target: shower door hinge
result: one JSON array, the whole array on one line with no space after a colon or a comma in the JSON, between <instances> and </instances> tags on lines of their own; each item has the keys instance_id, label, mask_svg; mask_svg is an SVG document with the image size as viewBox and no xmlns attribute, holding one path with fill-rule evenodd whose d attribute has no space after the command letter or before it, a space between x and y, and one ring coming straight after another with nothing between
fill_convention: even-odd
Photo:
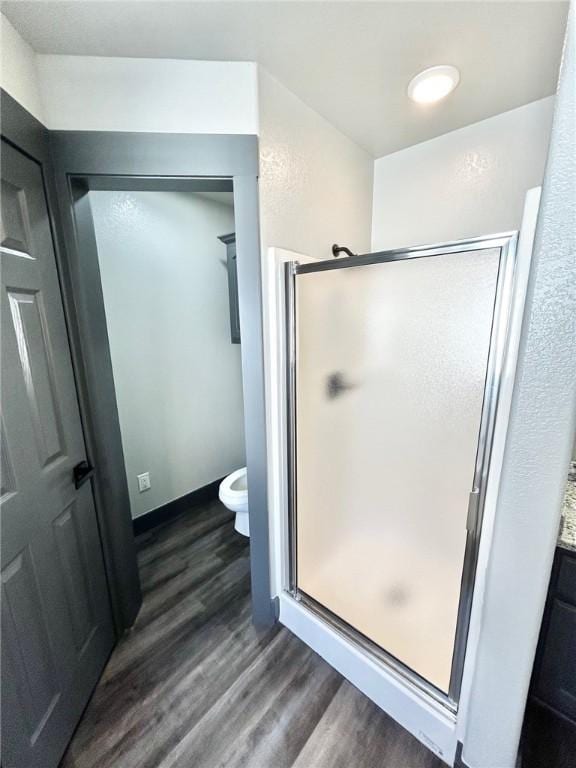
<instances>
[{"instance_id":1,"label":"shower door hinge","mask_svg":"<svg viewBox=\"0 0 576 768\"><path fill-rule=\"evenodd\" d=\"M478 489L475 489L469 493L469 498L468 509L466 527L468 531L473 534L475 533L477 525L479 509L479 499L480 493Z\"/></svg>"}]
</instances>

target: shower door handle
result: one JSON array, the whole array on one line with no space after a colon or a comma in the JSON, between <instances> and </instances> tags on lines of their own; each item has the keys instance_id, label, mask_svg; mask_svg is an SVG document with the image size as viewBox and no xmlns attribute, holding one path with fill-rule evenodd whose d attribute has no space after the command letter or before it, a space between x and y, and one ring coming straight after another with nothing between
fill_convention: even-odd
<instances>
[{"instance_id":1,"label":"shower door handle","mask_svg":"<svg viewBox=\"0 0 576 768\"><path fill-rule=\"evenodd\" d=\"M355 385L346 382L343 372L337 371L328 375L326 381L326 392L328 399L335 399L344 393L344 392L355 388Z\"/></svg>"}]
</instances>

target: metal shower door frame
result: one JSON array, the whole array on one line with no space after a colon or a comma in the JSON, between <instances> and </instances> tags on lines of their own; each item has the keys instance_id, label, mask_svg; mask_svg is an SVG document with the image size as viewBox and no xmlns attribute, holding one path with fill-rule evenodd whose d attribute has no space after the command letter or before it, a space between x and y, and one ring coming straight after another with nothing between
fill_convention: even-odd
<instances>
[{"instance_id":1,"label":"metal shower door frame","mask_svg":"<svg viewBox=\"0 0 576 768\"><path fill-rule=\"evenodd\" d=\"M517 231L427 246L398 249L305 264L290 262L285 265L286 357L287 394L286 415L288 446L288 512L286 560L288 564L284 588L295 599L373 658L398 675L411 690L418 695L431 698L453 713L457 713L465 657L491 456L494 430L507 348L516 270ZM297 575L297 503L296 356L297 347L296 324L296 278L303 274L458 253L487 250L499 248L499 261L476 458L467 514L467 535L462 570L460 595L448 695L440 690L345 621L298 588Z\"/></svg>"}]
</instances>

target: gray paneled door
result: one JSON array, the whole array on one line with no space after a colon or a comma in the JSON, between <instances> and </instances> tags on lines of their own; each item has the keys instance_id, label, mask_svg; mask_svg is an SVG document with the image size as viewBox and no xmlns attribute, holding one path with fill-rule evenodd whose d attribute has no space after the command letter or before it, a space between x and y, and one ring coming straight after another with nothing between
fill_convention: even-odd
<instances>
[{"instance_id":1,"label":"gray paneled door","mask_svg":"<svg viewBox=\"0 0 576 768\"><path fill-rule=\"evenodd\" d=\"M1 501L2 654L2 763L5 768L56 767L110 652L114 639L101 550L90 481L76 490L72 468L87 457L84 442L40 166L2 140L1 193L2 348Z\"/></svg>"}]
</instances>

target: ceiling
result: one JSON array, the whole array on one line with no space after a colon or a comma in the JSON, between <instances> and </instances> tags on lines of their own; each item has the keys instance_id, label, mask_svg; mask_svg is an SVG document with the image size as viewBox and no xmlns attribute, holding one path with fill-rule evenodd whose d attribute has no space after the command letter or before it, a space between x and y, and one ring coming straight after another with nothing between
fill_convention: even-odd
<instances>
[{"instance_id":1,"label":"ceiling","mask_svg":"<svg viewBox=\"0 0 576 768\"><path fill-rule=\"evenodd\" d=\"M375 157L381 156L554 93L555 89L568 4L563 2L266 2L190 2L186 0L42 1L3 2L2 11L37 52L82 55L172 58L258 62L299 97ZM461 72L460 86L445 101L426 107L409 102L405 92L409 79L420 70L441 63L455 64Z\"/></svg>"}]
</instances>

